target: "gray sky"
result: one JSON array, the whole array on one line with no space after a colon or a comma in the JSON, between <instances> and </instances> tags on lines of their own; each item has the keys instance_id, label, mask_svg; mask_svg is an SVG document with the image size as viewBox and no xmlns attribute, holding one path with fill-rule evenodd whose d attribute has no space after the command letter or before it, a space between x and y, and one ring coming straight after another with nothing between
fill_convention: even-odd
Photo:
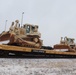
<instances>
[{"instance_id":1,"label":"gray sky","mask_svg":"<svg viewBox=\"0 0 76 75\"><path fill-rule=\"evenodd\" d=\"M53 45L57 43L59 43L60 39L61 36L65 37L66 36L76 38L76 31L75 33L76 29L76 0L0 0L0 33L4 30L5 26L5 20L8 20L7 25L7 31L10 26L12 21L16 21L14 20L19 19L21 23L21 16L23 11L25 13L23 19L23 23L25 23L38 24L39 26L39 31L40 31L42 35L41 39L42 38L44 42L44 45Z\"/></svg>"}]
</instances>

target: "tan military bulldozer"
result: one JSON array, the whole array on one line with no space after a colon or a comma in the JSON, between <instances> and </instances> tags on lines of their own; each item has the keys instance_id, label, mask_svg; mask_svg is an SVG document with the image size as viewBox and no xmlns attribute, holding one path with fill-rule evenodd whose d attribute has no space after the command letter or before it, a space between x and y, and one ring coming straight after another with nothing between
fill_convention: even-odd
<instances>
[{"instance_id":1,"label":"tan military bulldozer","mask_svg":"<svg viewBox=\"0 0 76 75\"><path fill-rule=\"evenodd\" d=\"M61 37L60 44L58 44L54 45L54 49L60 49L58 50L64 49L68 49L68 51L76 52L76 45L74 41L74 38L72 38L64 37L64 40L63 37L62 37Z\"/></svg>"},{"instance_id":2,"label":"tan military bulldozer","mask_svg":"<svg viewBox=\"0 0 76 75\"><path fill-rule=\"evenodd\" d=\"M40 39L41 35L38 31L38 26L36 25L29 24L25 24L22 26L20 26L18 19L17 21L16 19L15 23L15 25L13 21L12 24L10 28L9 27L9 31L5 31L0 34L0 41L4 41L9 40L9 43L6 44L11 45L16 45L14 46L18 45L16 46L28 47L37 48L41 48L42 44L42 40Z\"/></svg>"}]
</instances>

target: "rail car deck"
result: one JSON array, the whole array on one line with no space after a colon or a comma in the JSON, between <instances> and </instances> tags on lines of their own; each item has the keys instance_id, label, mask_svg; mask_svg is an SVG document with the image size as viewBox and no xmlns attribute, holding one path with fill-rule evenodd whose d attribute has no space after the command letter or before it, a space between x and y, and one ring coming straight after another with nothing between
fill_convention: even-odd
<instances>
[{"instance_id":1,"label":"rail car deck","mask_svg":"<svg viewBox=\"0 0 76 75\"><path fill-rule=\"evenodd\" d=\"M24 57L28 58L29 57L30 58L32 57L41 58L39 57L46 58L56 57L54 58L58 57L63 58L61 57L65 58L68 57L72 57L76 58L76 53L74 52L63 52L54 50L42 49L33 48L21 47L17 46L5 45L0 45L0 57L3 53L5 56L8 52L10 55L8 56L12 56L11 53L16 53L17 58L19 55L24 55Z\"/></svg>"}]
</instances>

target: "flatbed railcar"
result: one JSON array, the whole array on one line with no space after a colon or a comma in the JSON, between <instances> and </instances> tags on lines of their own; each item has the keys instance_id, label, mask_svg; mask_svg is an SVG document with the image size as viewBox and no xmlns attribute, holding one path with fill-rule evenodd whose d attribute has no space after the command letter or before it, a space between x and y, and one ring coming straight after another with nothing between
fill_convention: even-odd
<instances>
[{"instance_id":1,"label":"flatbed railcar","mask_svg":"<svg viewBox=\"0 0 76 75\"><path fill-rule=\"evenodd\" d=\"M20 57L23 58L76 58L76 53L74 52L66 52L58 51L55 49L50 49L52 50L46 49L39 49L35 48L21 47L17 46L5 45L0 45L0 57L6 57L4 58L10 57L8 58L12 57L16 57L15 58L19 57L20 59Z\"/></svg>"}]
</instances>

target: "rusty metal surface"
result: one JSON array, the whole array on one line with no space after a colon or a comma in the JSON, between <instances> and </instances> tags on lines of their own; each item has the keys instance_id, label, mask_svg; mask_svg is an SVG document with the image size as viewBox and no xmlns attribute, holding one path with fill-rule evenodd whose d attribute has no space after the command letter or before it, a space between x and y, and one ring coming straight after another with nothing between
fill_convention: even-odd
<instances>
[{"instance_id":1,"label":"rusty metal surface","mask_svg":"<svg viewBox=\"0 0 76 75\"><path fill-rule=\"evenodd\" d=\"M64 45L58 44L59 45L54 45L54 49L69 49L68 45Z\"/></svg>"}]
</instances>

